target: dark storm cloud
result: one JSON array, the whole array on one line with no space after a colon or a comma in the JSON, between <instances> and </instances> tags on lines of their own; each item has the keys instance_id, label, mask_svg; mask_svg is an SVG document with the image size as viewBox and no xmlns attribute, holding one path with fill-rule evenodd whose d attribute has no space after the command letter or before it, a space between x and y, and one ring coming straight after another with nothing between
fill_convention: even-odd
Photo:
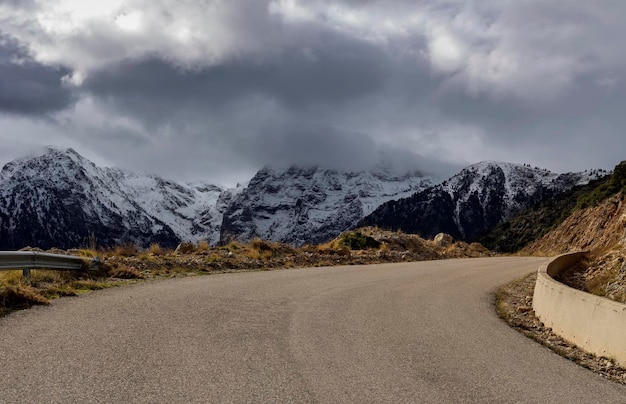
<instances>
[{"instance_id":1,"label":"dark storm cloud","mask_svg":"<svg viewBox=\"0 0 626 404\"><path fill-rule=\"evenodd\" d=\"M626 34L621 18L626 12L626 2L602 1L575 5L565 0L526 0L521 2L441 0L416 1L402 0L285 0L178 2L171 0L98 3L98 7L87 7L65 0L31 3L37 10L25 12L21 2L8 2L20 18L0 17L0 22L37 62L0 64L7 78L0 82L12 88L0 95L0 109L17 108L21 114L56 111L57 132L90 150L96 150L113 163L177 177L241 177L265 164L321 164L355 169L376 163L382 154L408 168L443 167L441 162L470 163L483 159L529 162L557 170L583 169L598 166L608 168L624 157L626 116L621 110L626 101L626 57L620 41ZM61 77L68 74L71 90L61 85Z\"/></svg>"},{"instance_id":2,"label":"dark storm cloud","mask_svg":"<svg viewBox=\"0 0 626 404\"><path fill-rule=\"evenodd\" d=\"M292 48L261 61L237 59L201 69L182 70L161 59L151 59L128 63L91 73L82 87L97 96L114 100L121 110L136 109L141 112L143 105L158 109L182 104L187 107L202 105L219 106L253 95L261 95L273 99L290 108L299 109L315 104L339 104L380 91L386 79L386 57L380 50L366 43L329 34L325 46L312 49Z\"/></svg>"},{"instance_id":3,"label":"dark storm cloud","mask_svg":"<svg viewBox=\"0 0 626 404\"><path fill-rule=\"evenodd\" d=\"M0 36L0 111L28 115L39 115L65 109L75 101L72 91L62 84L62 78L69 73L69 69L49 67L32 61L16 43Z\"/></svg>"},{"instance_id":4,"label":"dark storm cloud","mask_svg":"<svg viewBox=\"0 0 626 404\"><path fill-rule=\"evenodd\" d=\"M30 10L35 8L35 0L0 0L0 6L5 5L14 7L18 7L22 9L25 9Z\"/></svg>"},{"instance_id":5,"label":"dark storm cloud","mask_svg":"<svg viewBox=\"0 0 626 404\"><path fill-rule=\"evenodd\" d=\"M288 49L259 61L237 59L198 70L181 70L164 61L155 58L122 65L90 74L82 87L114 113L139 119L152 138L167 142L173 137L172 146L207 150L207 156L216 147L236 152L242 164L259 166L270 163L289 164L322 164L339 168L358 169L375 165L378 159L378 148L370 135L335 126L334 113L365 98L378 96L389 83L393 67L384 53L371 44L326 31L322 45ZM161 136L156 131L164 125L170 126L172 135Z\"/></svg>"}]
</instances>

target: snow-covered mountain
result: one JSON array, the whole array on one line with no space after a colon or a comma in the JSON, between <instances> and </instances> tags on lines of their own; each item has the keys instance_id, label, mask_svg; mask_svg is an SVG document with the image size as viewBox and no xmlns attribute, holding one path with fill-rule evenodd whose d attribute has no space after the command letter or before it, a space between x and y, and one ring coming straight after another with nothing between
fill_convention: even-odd
<instances>
[{"instance_id":1,"label":"snow-covered mountain","mask_svg":"<svg viewBox=\"0 0 626 404\"><path fill-rule=\"evenodd\" d=\"M371 172L352 173L314 168L306 169L292 168L281 170L262 169L248 184L228 189L205 183L183 184L152 175L142 175L118 169L99 167L73 150L48 147L39 152L6 164L0 173L0 249L16 249L29 245L44 248L56 247L65 248L88 245L93 238L100 246L131 242L143 246L155 242L171 247L182 241L206 240L212 244L231 239L246 241L255 237L298 244L328 240L349 228L384 202L407 196L432 184L432 179L415 173L402 176L394 175L391 169L383 167Z\"/></svg>"},{"instance_id":2,"label":"snow-covered mountain","mask_svg":"<svg viewBox=\"0 0 626 404\"><path fill-rule=\"evenodd\" d=\"M577 173L558 174L545 170L524 165L498 162L482 162L466 168L448 180L442 183L417 193L408 198L389 202L381 206L358 224L361 225L375 225L385 228L420 234L425 237L431 237L441 232L447 233L458 239L472 241L483 232L509 219L514 215L538 203L546 200L577 185L585 184L592 180L600 177L604 173L596 171Z\"/></svg>"},{"instance_id":3,"label":"snow-covered mountain","mask_svg":"<svg viewBox=\"0 0 626 404\"><path fill-rule=\"evenodd\" d=\"M181 241L208 240L212 245L234 239L248 241L256 237L299 245L326 241L357 225L375 225L430 236L440 232L447 232L460 239L470 240L525 208L599 176L599 173L558 174L521 165L489 162L472 165L443 183L417 172L400 175L389 167L363 172L347 172L318 168L263 168L246 184L230 190L206 183L183 184L152 175L141 175L117 169L99 167L70 149L46 148L41 152L7 163L0 172L0 249L17 249L25 246L69 248L88 245L93 238L100 246L131 242L144 246L154 242L172 247Z\"/></svg>"},{"instance_id":4,"label":"snow-covered mountain","mask_svg":"<svg viewBox=\"0 0 626 404\"><path fill-rule=\"evenodd\" d=\"M226 242L233 239L248 241L256 237L267 240L280 241L296 245L328 241L351 227L382 204L391 200L406 197L433 184L434 178L423 175L417 172L401 175L395 174L390 167L382 167L372 171L360 172L346 172L315 167L305 168L292 167L284 169L275 169L266 167L258 172L250 182L247 188L237 196L225 213L221 230L221 241Z\"/></svg>"},{"instance_id":5,"label":"snow-covered mountain","mask_svg":"<svg viewBox=\"0 0 626 404\"><path fill-rule=\"evenodd\" d=\"M186 185L148 175L139 175L117 169L103 168L97 166L71 149L48 148L39 153L15 160L5 165L0 173L0 248L10 249L19 248L29 245L45 248L56 247L65 248L87 245L92 237L100 245L112 245L118 243L133 242L144 246L153 242L171 246L182 240L207 239L212 242L217 242L223 212L226 207L222 200L232 198L233 191L225 192L222 188L207 184Z\"/></svg>"}]
</instances>

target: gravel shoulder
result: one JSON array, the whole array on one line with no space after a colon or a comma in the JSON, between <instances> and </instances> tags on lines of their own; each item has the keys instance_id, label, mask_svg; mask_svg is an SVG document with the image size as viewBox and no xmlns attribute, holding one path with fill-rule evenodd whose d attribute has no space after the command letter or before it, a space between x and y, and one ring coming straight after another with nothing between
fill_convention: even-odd
<instances>
[{"instance_id":1,"label":"gravel shoulder","mask_svg":"<svg viewBox=\"0 0 626 404\"><path fill-rule=\"evenodd\" d=\"M496 309L501 318L519 332L536 341L560 355L610 380L626 385L626 368L621 367L610 359L593 355L583 350L554 333L551 328L545 326L535 315L532 305L533 294L537 277L536 272L501 287L497 290L495 300Z\"/></svg>"}]
</instances>

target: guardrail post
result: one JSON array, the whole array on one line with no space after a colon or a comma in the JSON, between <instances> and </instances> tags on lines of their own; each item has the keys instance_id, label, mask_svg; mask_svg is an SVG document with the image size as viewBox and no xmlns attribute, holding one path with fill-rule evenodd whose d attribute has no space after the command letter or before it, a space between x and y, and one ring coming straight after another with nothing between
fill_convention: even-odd
<instances>
[{"instance_id":1,"label":"guardrail post","mask_svg":"<svg viewBox=\"0 0 626 404\"><path fill-rule=\"evenodd\" d=\"M23 269L23 276L25 279L29 279L30 277L30 269Z\"/></svg>"}]
</instances>

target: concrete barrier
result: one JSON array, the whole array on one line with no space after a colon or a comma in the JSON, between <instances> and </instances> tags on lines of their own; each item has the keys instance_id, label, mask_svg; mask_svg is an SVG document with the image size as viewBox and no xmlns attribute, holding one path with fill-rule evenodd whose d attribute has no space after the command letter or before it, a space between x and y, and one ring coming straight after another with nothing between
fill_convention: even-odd
<instances>
[{"instance_id":1,"label":"concrete barrier","mask_svg":"<svg viewBox=\"0 0 626 404\"><path fill-rule=\"evenodd\" d=\"M579 261L585 256L585 252L577 252L556 257L539 269L533 300L533 308L537 317L548 327L552 328L554 332L585 350L594 354L614 359L622 366L626 367L626 305L601 297L571 288L554 280L555 275Z\"/></svg>"}]
</instances>

